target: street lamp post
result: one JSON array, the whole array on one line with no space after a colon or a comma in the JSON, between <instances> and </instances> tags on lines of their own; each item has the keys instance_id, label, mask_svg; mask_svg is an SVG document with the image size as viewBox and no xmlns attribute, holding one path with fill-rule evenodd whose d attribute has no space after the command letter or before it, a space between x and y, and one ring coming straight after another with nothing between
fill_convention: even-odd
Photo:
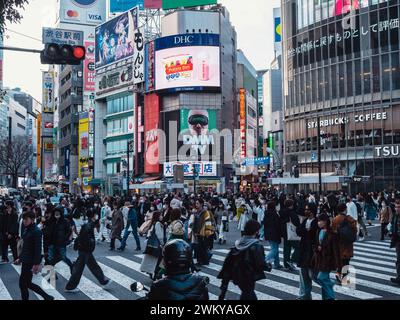
<instances>
[{"instance_id":1,"label":"street lamp post","mask_svg":"<svg viewBox=\"0 0 400 320\"><path fill-rule=\"evenodd\" d=\"M320 117L318 117L317 122L317 141L318 159L318 172L319 190L319 196L321 196L322 192L322 176L321 157L321 134L320 121Z\"/></svg>"},{"instance_id":2,"label":"street lamp post","mask_svg":"<svg viewBox=\"0 0 400 320\"><path fill-rule=\"evenodd\" d=\"M197 167L195 164L193 167L194 186L194 193L196 196L196 183L198 176Z\"/></svg>"}]
</instances>

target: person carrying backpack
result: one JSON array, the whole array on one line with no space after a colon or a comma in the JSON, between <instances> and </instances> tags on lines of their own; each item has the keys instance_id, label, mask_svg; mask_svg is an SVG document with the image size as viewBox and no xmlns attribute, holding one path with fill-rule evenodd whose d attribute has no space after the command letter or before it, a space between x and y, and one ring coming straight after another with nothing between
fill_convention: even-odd
<instances>
[{"instance_id":1,"label":"person carrying backpack","mask_svg":"<svg viewBox=\"0 0 400 320\"><path fill-rule=\"evenodd\" d=\"M219 279L222 279L221 286L221 293L218 300L224 300L230 280L239 287L242 293L241 294L240 300L258 300L254 290L256 281L266 278L264 271L270 272L272 269L272 265L266 262L265 259L264 247L260 244L258 239L259 237L260 224L254 220L249 220L245 226L242 238L236 241L235 246L230 251L225 260L222 268L218 276Z\"/></svg>"},{"instance_id":2,"label":"person carrying backpack","mask_svg":"<svg viewBox=\"0 0 400 320\"><path fill-rule=\"evenodd\" d=\"M338 208L338 214L333 220L332 224L332 228L333 232L337 234L339 241L340 255L342 262L342 266L343 268L350 265L350 260L353 256L354 252L354 243L357 239L357 221L347 214L347 208L345 204L339 204L337 210ZM340 285L345 275L342 274L342 268L337 270L336 279Z\"/></svg>"}]
</instances>

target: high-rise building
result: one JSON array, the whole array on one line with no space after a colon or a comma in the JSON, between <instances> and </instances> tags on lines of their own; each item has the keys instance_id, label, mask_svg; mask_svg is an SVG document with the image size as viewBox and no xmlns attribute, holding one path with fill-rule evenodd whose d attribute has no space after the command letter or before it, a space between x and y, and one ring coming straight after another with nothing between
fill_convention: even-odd
<instances>
[{"instance_id":1,"label":"high-rise building","mask_svg":"<svg viewBox=\"0 0 400 320\"><path fill-rule=\"evenodd\" d=\"M345 6L343 0L326 1L282 0L284 75L283 79L286 165L287 169L297 166L300 172L299 184L304 175L313 180L310 186L318 191L318 143L320 139L322 181L324 190L345 188L348 192L386 190L400 187L400 104L399 5L397 1L376 0L372 1L353 1Z\"/></svg>"}]
</instances>

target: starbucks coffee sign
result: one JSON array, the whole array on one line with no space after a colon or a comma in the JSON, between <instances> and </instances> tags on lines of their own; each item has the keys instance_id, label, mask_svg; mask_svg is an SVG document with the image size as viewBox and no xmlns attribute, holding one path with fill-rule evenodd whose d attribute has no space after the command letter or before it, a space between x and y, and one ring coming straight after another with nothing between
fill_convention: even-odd
<instances>
[{"instance_id":1,"label":"starbucks coffee sign","mask_svg":"<svg viewBox=\"0 0 400 320\"><path fill-rule=\"evenodd\" d=\"M320 128L333 126L337 125L341 125L349 123L352 121L355 123L362 123L377 120L387 120L388 118L387 112L378 112L378 113L356 114L351 118L347 116L332 118L331 118L320 120ZM318 122L316 121L311 121L307 123L307 128L310 129L317 128L318 126Z\"/></svg>"}]
</instances>

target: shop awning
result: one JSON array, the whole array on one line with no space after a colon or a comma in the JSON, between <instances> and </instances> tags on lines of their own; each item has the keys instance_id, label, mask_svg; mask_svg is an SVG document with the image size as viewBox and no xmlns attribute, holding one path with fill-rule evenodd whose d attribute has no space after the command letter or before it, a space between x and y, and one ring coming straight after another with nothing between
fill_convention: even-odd
<instances>
[{"instance_id":1,"label":"shop awning","mask_svg":"<svg viewBox=\"0 0 400 320\"><path fill-rule=\"evenodd\" d=\"M319 179L318 174L305 174L303 175L302 175L298 178L293 177L275 178L268 179L268 184L273 185L289 185L312 184L319 184ZM332 175L332 173L323 173L322 176L322 183L324 184L335 183L343 183L347 177L343 176Z\"/></svg>"}]
</instances>

